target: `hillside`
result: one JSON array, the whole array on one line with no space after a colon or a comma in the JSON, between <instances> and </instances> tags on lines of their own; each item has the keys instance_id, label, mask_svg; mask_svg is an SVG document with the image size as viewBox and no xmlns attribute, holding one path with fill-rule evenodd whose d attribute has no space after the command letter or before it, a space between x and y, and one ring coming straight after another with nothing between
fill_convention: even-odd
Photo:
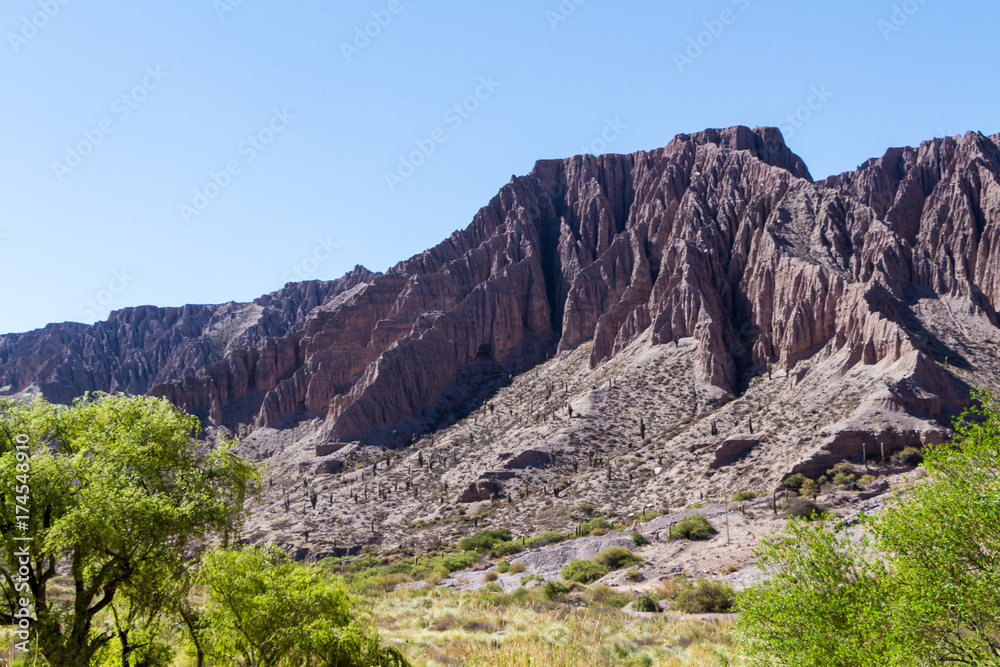
<instances>
[{"instance_id":1,"label":"hillside","mask_svg":"<svg viewBox=\"0 0 1000 667\"><path fill-rule=\"evenodd\" d=\"M793 472L818 475L836 463L942 440L973 385L999 387L1000 229L1000 138L973 133L889 151L852 172L816 182L776 129L737 127L679 136L655 152L542 161L526 176L513 178L467 227L433 248L378 274L359 268L338 280L291 284L250 304L125 309L92 326L65 324L0 337L0 394L42 393L61 402L95 389L161 395L199 415L210 430L238 434L244 456L266 462L269 479L246 532L251 541L276 540L303 559L356 552L369 543L381 548L450 542L484 525L509 527L519 534L574 527L582 501L623 522L646 506L672 510L742 490L768 493Z\"/></svg>"}]
</instances>

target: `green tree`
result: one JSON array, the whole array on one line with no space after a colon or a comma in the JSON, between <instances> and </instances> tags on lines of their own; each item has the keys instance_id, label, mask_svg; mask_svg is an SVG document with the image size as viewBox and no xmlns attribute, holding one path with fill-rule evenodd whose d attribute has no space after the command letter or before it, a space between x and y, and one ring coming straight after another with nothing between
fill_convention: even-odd
<instances>
[{"instance_id":1,"label":"green tree","mask_svg":"<svg viewBox=\"0 0 1000 667\"><path fill-rule=\"evenodd\" d=\"M897 613L905 616L913 634L907 638L938 663L1000 665L1000 406L989 392L974 393L975 405L956 421L954 438L948 443L925 448L923 464L928 473L928 479L905 490L899 503L889 508L873 525L885 552L891 554L897 585Z\"/></svg>"},{"instance_id":2,"label":"green tree","mask_svg":"<svg viewBox=\"0 0 1000 667\"><path fill-rule=\"evenodd\" d=\"M739 597L737 627L743 650L759 665L809 667L885 667L895 664L890 658L892 640L886 633L892 611L883 588L888 573L884 565L867 553L864 545L855 545L848 534L827 520L811 524L807 520L792 517L784 533L763 543L757 554L760 566L769 577L762 583L745 590Z\"/></svg>"},{"instance_id":3,"label":"green tree","mask_svg":"<svg viewBox=\"0 0 1000 667\"><path fill-rule=\"evenodd\" d=\"M200 633L208 652L220 664L238 665L242 667L315 666L323 667L404 666L409 664L398 650L381 646L373 622L353 608L352 600L341 581L328 578L317 568L295 563L276 547L256 547L237 550L215 549L204 555L198 578L207 590L209 599L204 613L206 628Z\"/></svg>"},{"instance_id":4,"label":"green tree","mask_svg":"<svg viewBox=\"0 0 1000 667\"><path fill-rule=\"evenodd\" d=\"M907 486L880 516L863 521L861 541L849 539L845 530L826 520L811 526L798 519L791 519L782 538L763 544L759 557L771 578L740 595L738 625L746 651L763 665L837 666L958 664L1000 666L1000 408L988 392L976 392L974 405L956 421L954 438L947 443L926 447L923 460L929 477Z\"/></svg>"},{"instance_id":5,"label":"green tree","mask_svg":"<svg viewBox=\"0 0 1000 667\"><path fill-rule=\"evenodd\" d=\"M99 614L110 614L110 605L129 598L132 608L148 602L146 587L159 576L168 577L181 569L184 555L196 541L220 534L225 538L238 526L245 496L257 477L253 466L235 457L228 442L211 449L192 440L200 428L197 418L184 414L164 399L99 394L83 397L69 406L53 405L40 398L26 401L0 398L0 589L3 595L0 625L10 624L19 592L18 567L27 567L26 583L34 605L30 624L37 633L39 650L52 667L87 667L93 657L126 627L108 628L95 622ZM67 602L61 601L51 586L58 570L70 578L74 596ZM14 522L16 504L26 509L26 527ZM15 541L16 536L31 536L31 542ZM30 455L29 461L19 461L25 451Z\"/></svg>"}]
</instances>

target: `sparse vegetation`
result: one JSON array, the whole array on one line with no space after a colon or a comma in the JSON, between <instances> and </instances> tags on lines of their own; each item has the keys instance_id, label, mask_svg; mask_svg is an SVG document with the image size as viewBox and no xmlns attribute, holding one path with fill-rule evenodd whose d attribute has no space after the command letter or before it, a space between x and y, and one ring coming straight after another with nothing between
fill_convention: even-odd
<instances>
[{"instance_id":1,"label":"sparse vegetation","mask_svg":"<svg viewBox=\"0 0 1000 667\"><path fill-rule=\"evenodd\" d=\"M651 593L644 593L637 597L632 603L632 609L637 612L658 613L661 611L658 600L655 594Z\"/></svg>"},{"instance_id":2,"label":"sparse vegetation","mask_svg":"<svg viewBox=\"0 0 1000 667\"><path fill-rule=\"evenodd\" d=\"M716 531L703 514L698 513L684 517L671 528L670 535L673 538L679 538L691 540L703 540L707 538Z\"/></svg>"},{"instance_id":3,"label":"sparse vegetation","mask_svg":"<svg viewBox=\"0 0 1000 667\"><path fill-rule=\"evenodd\" d=\"M619 546L612 546L605 549L595 556L593 561L598 564L605 567L610 571L622 569L643 562L641 558L632 553L628 548Z\"/></svg>"},{"instance_id":4,"label":"sparse vegetation","mask_svg":"<svg viewBox=\"0 0 1000 667\"><path fill-rule=\"evenodd\" d=\"M578 582L584 584L588 584L599 579L608 573L611 569L606 566L602 565L592 560L582 559L573 559L560 570L560 575L564 580Z\"/></svg>"},{"instance_id":5,"label":"sparse vegetation","mask_svg":"<svg viewBox=\"0 0 1000 667\"><path fill-rule=\"evenodd\" d=\"M635 547L641 547L650 544L650 542L648 538L640 532L636 530L630 533L630 537L632 542Z\"/></svg>"},{"instance_id":6,"label":"sparse vegetation","mask_svg":"<svg viewBox=\"0 0 1000 667\"><path fill-rule=\"evenodd\" d=\"M920 465L923 461L923 455L919 449L911 446L903 449L903 450L892 456L892 460L899 465L910 467L914 467Z\"/></svg>"},{"instance_id":7,"label":"sparse vegetation","mask_svg":"<svg viewBox=\"0 0 1000 667\"><path fill-rule=\"evenodd\" d=\"M812 500L802 497L794 498L787 504L786 511L788 516L809 520L822 517L827 513L826 509Z\"/></svg>"},{"instance_id":8,"label":"sparse vegetation","mask_svg":"<svg viewBox=\"0 0 1000 667\"><path fill-rule=\"evenodd\" d=\"M789 489L798 491L807 480L805 476L800 473L795 473L784 480L783 485Z\"/></svg>"},{"instance_id":9,"label":"sparse vegetation","mask_svg":"<svg viewBox=\"0 0 1000 667\"><path fill-rule=\"evenodd\" d=\"M735 605L736 595L728 585L723 582L716 581L698 580L693 586L688 585L681 588L674 599L673 608L678 611L691 614L710 613L723 613L728 611Z\"/></svg>"}]
</instances>

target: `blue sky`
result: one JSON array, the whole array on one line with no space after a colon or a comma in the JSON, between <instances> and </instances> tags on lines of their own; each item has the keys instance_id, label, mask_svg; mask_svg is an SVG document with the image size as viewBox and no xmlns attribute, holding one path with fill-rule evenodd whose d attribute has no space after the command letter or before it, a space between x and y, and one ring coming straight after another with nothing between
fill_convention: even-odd
<instances>
[{"instance_id":1,"label":"blue sky","mask_svg":"<svg viewBox=\"0 0 1000 667\"><path fill-rule=\"evenodd\" d=\"M590 0L479 2L195 0L166 2L6 0L0 13L0 85L5 94L0 123L0 332L24 331L57 321L94 321L121 307L251 300L292 280L337 277L357 264L381 271L464 227L511 176L529 172L536 160L590 152L624 153L664 146L675 134L732 125L778 125L817 179L853 168L888 148L964 131L999 132L995 2L925 0L785 3L744 0L633 2Z\"/></svg>"}]
</instances>

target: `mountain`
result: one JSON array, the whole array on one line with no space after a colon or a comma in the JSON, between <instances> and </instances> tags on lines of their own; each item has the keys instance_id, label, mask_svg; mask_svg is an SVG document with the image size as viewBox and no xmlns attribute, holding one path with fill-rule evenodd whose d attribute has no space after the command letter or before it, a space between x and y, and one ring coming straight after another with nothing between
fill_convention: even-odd
<instances>
[{"instance_id":1,"label":"mountain","mask_svg":"<svg viewBox=\"0 0 1000 667\"><path fill-rule=\"evenodd\" d=\"M653 498L666 505L740 486L765 491L795 471L817 475L838 460L943 440L950 419L967 404L970 386L1000 387L996 348L1000 340L1000 137L972 133L887 152L856 170L816 182L776 129L737 127L678 136L663 148L649 152L540 161L527 176L512 178L463 231L380 274L358 267L338 280L292 284L248 304L125 309L92 326L65 324L0 337L0 394L39 392L64 402L91 390L161 395L199 415L209 427L239 434L244 455L268 460L272 481L254 525L258 539L277 534L291 547L329 554L354 544L449 537L466 505L516 493L527 504L496 507L486 519L560 528L568 506L586 500L623 515ZM308 485L330 494L299 526L273 515L287 494L303 503ZM416 468L418 451L436 466ZM370 490L360 475L376 475ZM310 547L299 535L312 531Z\"/></svg>"}]
</instances>

